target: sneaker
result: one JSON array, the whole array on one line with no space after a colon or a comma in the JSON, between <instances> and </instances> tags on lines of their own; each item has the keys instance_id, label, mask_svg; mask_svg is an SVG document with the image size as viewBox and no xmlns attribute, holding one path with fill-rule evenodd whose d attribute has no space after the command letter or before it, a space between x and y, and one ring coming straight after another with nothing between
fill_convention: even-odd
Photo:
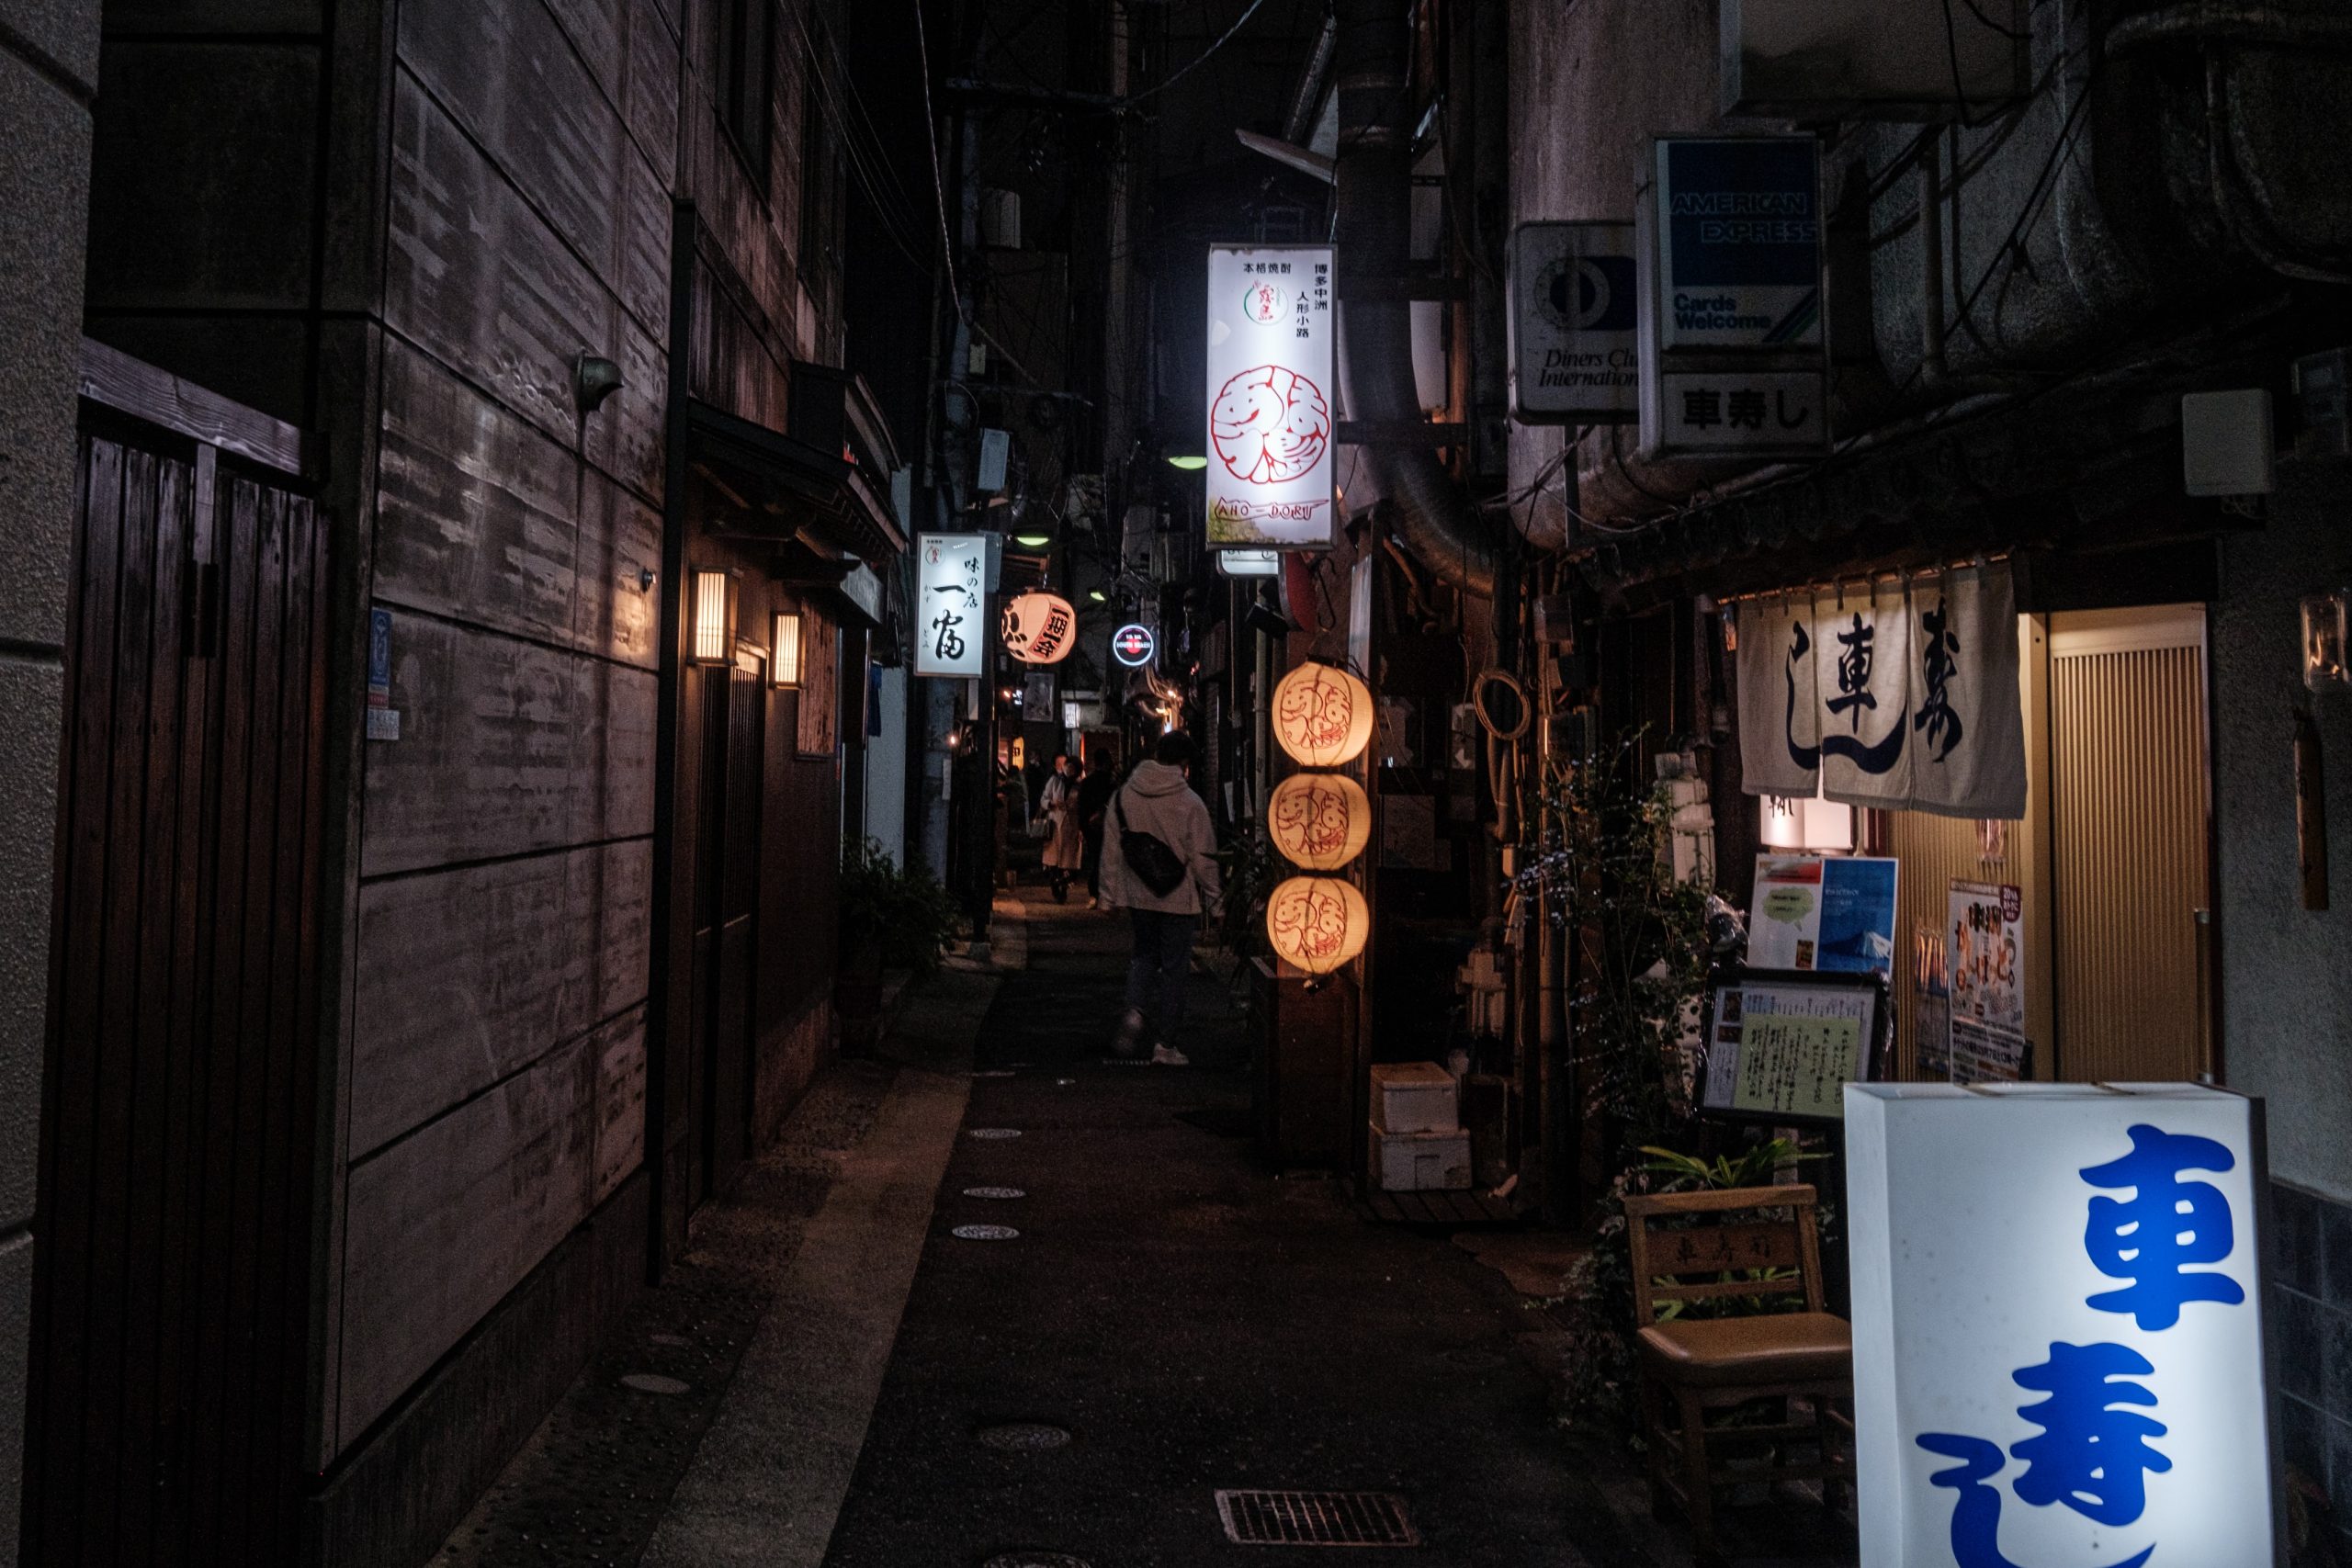
<instances>
[{"instance_id":1,"label":"sneaker","mask_svg":"<svg viewBox=\"0 0 2352 1568\"><path fill-rule=\"evenodd\" d=\"M1152 1065L1177 1067L1190 1066L1189 1057L1177 1049L1163 1043L1155 1046L1151 1059Z\"/></svg>"},{"instance_id":2,"label":"sneaker","mask_svg":"<svg viewBox=\"0 0 2352 1568\"><path fill-rule=\"evenodd\" d=\"M1122 1057L1132 1058L1141 1055L1146 1024L1144 1016L1139 1010L1130 1009L1124 1013L1111 1043L1112 1053Z\"/></svg>"}]
</instances>

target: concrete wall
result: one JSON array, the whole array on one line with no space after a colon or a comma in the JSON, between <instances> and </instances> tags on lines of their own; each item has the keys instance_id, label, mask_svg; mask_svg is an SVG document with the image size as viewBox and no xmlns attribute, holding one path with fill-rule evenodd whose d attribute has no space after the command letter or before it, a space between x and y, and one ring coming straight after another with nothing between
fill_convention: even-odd
<instances>
[{"instance_id":1,"label":"concrete wall","mask_svg":"<svg viewBox=\"0 0 2352 1568\"><path fill-rule=\"evenodd\" d=\"M2352 580L2352 468L2285 462L2267 528L2230 538L2224 546L2222 593L2211 619L2214 794L2220 844L2222 1052L2227 1082L2268 1101L2273 1174L2344 1203L2352 1199L2352 694L2309 695L2300 681L2298 598ZM2305 704L2316 714L2322 733L2332 855L2332 908L2311 912L2300 905L2291 713Z\"/></svg>"},{"instance_id":2,"label":"concrete wall","mask_svg":"<svg viewBox=\"0 0 2352 1568\"><path fill-rule=\"evenodd\" d=\"M7 592L0 597L0 1565L16 1563L33 1244L28 1228L35 1202L62 660L73 525L77 378L99 8L96 0L36 0L0 8L0 549L7 560Z\"/></svg>"}]
</instances>

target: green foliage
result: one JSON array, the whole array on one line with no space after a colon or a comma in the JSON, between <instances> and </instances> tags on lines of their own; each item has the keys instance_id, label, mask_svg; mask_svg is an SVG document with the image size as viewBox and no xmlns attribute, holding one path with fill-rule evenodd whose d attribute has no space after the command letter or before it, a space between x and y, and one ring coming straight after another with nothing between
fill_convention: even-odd
<instances>
[{"instance_id":1,"label":"green foliage","mask_svg":"<svg viewBox=\"0 0 2352 1568\"><path fill-rule=\"evenodd\" d=\"M1220 917L1223 947L1237 959L1245 959L1264 952L1263 925L1264 904L1284 872L1266 835L1254 825L1218 854L1224 888Z\"/></svg>"},{"instance_id":2,"label":"green foliage","mask_svg":"<svg viewBox=\"0 0 2352 1568\"><path fill-rule=\"evenodd\" d=\"M844 847L839 888L841 942L845 954L878 944L883 966L927 973L936 967L943 945L959 928L961 915L954 899L922 865L899 868L876 840Z\"/></svg>"},{"instance_id":3,"label":"green foliage","mask_svg":"<svg viewBox=\"0 0 2352 1568\"><path fill-rule=\"evenodd\" d=\"M1651 1190L1657 1191L1723 1190L1771 1185L1779 1169L1801 1161L1827 1157L1824 1153L1804 1151L1795 1140L1777 1136L1750 1145L1734 1155L1717 1155L1711 1162L1663 1146L1645 1145L1640 1152L1654 1156L1639 1168L1661 1179Z\"/></svg>"}]
</instances>

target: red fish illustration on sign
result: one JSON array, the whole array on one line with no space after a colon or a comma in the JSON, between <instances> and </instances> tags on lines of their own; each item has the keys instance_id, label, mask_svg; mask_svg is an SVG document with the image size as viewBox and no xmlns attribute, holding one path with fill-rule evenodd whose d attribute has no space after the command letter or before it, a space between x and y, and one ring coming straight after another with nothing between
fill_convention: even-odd
<instances>
[{"instance_id":1,"label":"red fish illustration on sign","mask_svg":"<svg viewBox=\"0 0 2352 1568\"><path fill-rule=\"evenodd\" d=\"M1255 367L1227 380L1211 409L1211 437L1220 458L1233 477L1251 484L1274 484L1298 479L1311 472L1329 448L1332 429L1329 406L1320 389L1304 376L1278 366Z\"/></svg>"}]
</instances>

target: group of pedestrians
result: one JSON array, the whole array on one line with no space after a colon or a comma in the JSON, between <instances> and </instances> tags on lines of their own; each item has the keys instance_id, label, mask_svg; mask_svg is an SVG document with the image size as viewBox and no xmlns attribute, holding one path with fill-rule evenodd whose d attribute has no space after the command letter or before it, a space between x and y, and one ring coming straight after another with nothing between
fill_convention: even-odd
<instances>
[{"instance_id":1,"label":"group of pedestrians","mask_svg":"<svg viewBox=\"0 0 2352 1568\"><path fill-rule=\"evenodd\" d=\"M1096 752L1080 773L1076 759L1059 756L1039 798L1051 829L1044 857L1057 902L1064 900L1075 874L1086 875L1091 907L1127 910L1133 945L1122 1015L1111 1048L1123 1057L1139 1056L1148 1043L1155 1065L1181 1066L1191 1065L1178 1043L1184 1023L1191 954L1203 916L1216 908L1222 896L1214 826L1207 807L1189 784L1196 750L1190 738L1179 732L1161 736L1152 757L1138 763L1123 785L1117 783L1105 755Z\"/></svg>"}]
</instances>

